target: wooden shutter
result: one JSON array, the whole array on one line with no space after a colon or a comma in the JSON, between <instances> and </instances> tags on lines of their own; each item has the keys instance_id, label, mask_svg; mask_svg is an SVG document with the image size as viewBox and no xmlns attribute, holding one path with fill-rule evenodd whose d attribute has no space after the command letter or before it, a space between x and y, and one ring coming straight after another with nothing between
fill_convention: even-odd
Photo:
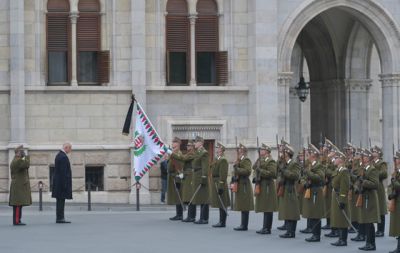
<instances>
[{"instance_id":1,"label":"wooden shutter","mask_svg":"<svg viewBox=\"0 0 400 253\"><path fill-rule=\"evenodd\" d=\"M47 49L50 51L68 51L69 45L69 19L68 15L64 14L53 14L47 13Z\"/></svg>"},{"instance_id":2,"label":"wooden shutter","mask_svg":"<svg viewBox=\"0 0 400 253\"><path fill-rule=\"evenodd\" d=\"M218 52L218 16L199 16L196 22L196 52Z\"/></svg>"},{"instance_id":3,"label":"wooden shutter","mask_svg":"<svg viewBox=\"0 0 400 253\"><path fill-rule=\"evenodd\" d=\"M98 64L97 70L98 80L99 83L109 83L110 63L110 51L99 51L97 56Z\"/></svg>"},{"instance_id":4,"label":"wooden shutter","mask_svg":"<svg viewBox=\"0 0 400 253\"><path fill-rule=\"evenodd\" d=\"M69 12L69 1L67 0L48 0L47 7L47 11L50 12Z\"/></svg>"},{"instance_id":5,"label":"wooden shutter","mask_svg":"<svg viewBox=\"0 0 400 253\"><path fill-rule=\"evenodd\" d=\"M216 59L217 77L217 81L219 85L228 83L228 55L227 51L221 51L216 53Z\"/></svg>"},{"instance_id":6,"label":"wooden shutter","mask_svg":"<svg viewBox=\"0 0 400 253\"><path fill-rule=\"evenodd\" d=\"M166 9L168 14L180 14L187 15L188 11L187 1L185 0L168 0L167 6Z\"/></svg>"},{"instance_id":7,"label":"wooden shutter","mask_svg":"<svg viewBox=\"0 0 400 253\"><path fill-rule=\"evenodd\" d=\"M188 18L185 16L173 16L167 15L166 25L167 25L166 33L167 37L167 50L172 51L174 51L187 52L189 47L189 25Z\"/></svg>"},{"instance_id":8,"label":"wooden shutter","mask_svg":"<svg viewBox=\"0 0 400 253\"><path fill-rule=\"evenodd\" d=\"M218 12L218 7L216 2L214 1L216 0L198 0L196 8L196 11L200 14L207 14L216 15Z\"/></svg>"},{"instance_id":9,"label":"wooden shutter","mask_svg":"<svg viewBox=\"0 0 400 253\"><path fill-rule=\"evenodd\" d=\"M99 14L95 14L81 13L79 16L77 24L77 47L78 51L100 51L100 18Z\"/></svg>"},{"instance_id":10,"label":"wooden shutter","mask_svg":"<svg viewBox=\"0 0 400 253\"><path fill-rule=\"evenodd\" d=\"M100 12L100 5L98 0L80 0L78 6L79 13L80 12Z\"/></svg>"}]
</instances>

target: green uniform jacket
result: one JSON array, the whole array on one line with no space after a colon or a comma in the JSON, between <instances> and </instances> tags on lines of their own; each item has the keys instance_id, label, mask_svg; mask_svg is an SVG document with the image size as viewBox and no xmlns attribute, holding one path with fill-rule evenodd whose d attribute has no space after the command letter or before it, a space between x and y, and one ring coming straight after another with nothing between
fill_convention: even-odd
<instances>
[{"instance_id":1,"label":"green uniform jacket","mask_svg":"<svg viewBox=\"0 0 400 253\"><path fill-rule=\"evenodd\" d=\"M397 172L395 177L390 186L389 185L388 193L392 193L392 191L396 192L395 211L390 213L390 221L389 236L393 237L397 237L400 236L400 172Z\"/></svg>"},{"instance_id":2,"label":"green uniform jacket","mask_svg":"<svg viewBox=\"0 0 400 253\"><path fill-rule=\"evenodd\" d=\"M299 208L300 214L302 214L303 206L304 191L305 192L304 186L307 182L307 180L306 176L304 172L306 170L302 167L308 168L310 165L309 160L306 160L304 166L302 162L298 161L300 168L301 174L300 172L300 177L297 183L296 184L296 188L298 196L299 204Z\"/></svg>"},{"instance_id":3,"label":"green uniform jacket","mask_svg":"<svg viewBox=\"0 0 400 253\"><path fill-rule=\"evenodd\" d=\"M380 159L374 163L374 167L378 168L379 174L379 178L378 195L380 215L386 215L387 213L387 200L386 196L385 187L383 183L384 180L388 178L388 174L387 163Z\"/></svg>"},{"instance_id":4,"label":"green uniform jacket","mask_svg":"<svg viewBox=\"0 0 400 253\"><path fill-rule=\"evenodd\" d=\"M328 159L326 163L325 172L325 184L326 188L325 197L325 213L327 217L326 217L327 219L330 215L331 210L332 194L332 175L336 169L335 165L333 164L331 160Z\"/></svg>"},{"instance_id":5,"label":"green uniform jacket","mask_svg":"<svg viewBox=\"0 0 400 253\"><path fill-rule=\"evenodd\" d=\"M349 217L348 194L350 187L350 173L348 169L344 167L340 167L342 168L336 170L332 175L332 183L333 189L331 199L331 212L330 216L331 220L331 227L338 228L348 228L350 224L346 219L342 211L339 207L338 202L346 204L344 210L348 218Z\"/></svg>"},{"instance_id":6,"label":"green uniform jacket","mask_svg":"<svg viewBox=\"0 0 400 253\"><path fill-rule=\"evenodd\" d=\"M299 220L300 216L299 203L297 193L295 187L295 183L299 180L300 174L300 165L292 160L289 160L285 168L282 172L282 177L284 185L284 193L282 197L279 197L279 220Z\"/></svg>"},{"instance_id":7,"label":"green uniform jacket","mask_svg":"<svg viewBox=\"0 0 400 253\"><path fill-rule=\"evenodd\" d=\"M230 200L227 182L228 170L228 162L226 158L224 157L220 157L216 159L211 167L212 173L212 185L210 186L211 198L211 206L217 208L223 208L220 201L219 196L220 196L221 199L223 204L224 204L225 208L229 206L230 206ZM222 195L218 196L218 189L222 189L223 191Z\"/></svg>"},{"instance_id":8,"label":"green uniform jacket","mask_svg":"<svg viewBox=\"0 0 400 253\"><path fill-rule=\"evenodd\" d=\"M180 151L177 153L173 153L170 157L168 162L168 166L167 191L167 204L170 205L179 205L180 203L177 191L175 187L175 183L177 187L180 195L181 197L182 195L181 179L177 176L182 172L183 165L183 162L176 159L175 157L178 156L182 155Z\"/></svg>"},{"instance_id":9,"label":"green uniform jacket","mask_svg":"<svg viewBox=\"0 0 400 253\"><path fill-rule=\"evenodd\" d=\"M209 204L209 182L208 178L209 168L209 155L206 149L203 147L195 151L194 156L192 163L193 171L194 169L192 183L193 181L193 191L195 192L200 185L200 189L194 198L192 203L196 205L203 204Z\"/></svg>"},{"instance_id":10,"label":"green uniform jacket","mask_svg":"<svg viewBox=\"0 0 400 253\"><path fill-rule=\"evenodd\" d=\"M360 160L354 160L352 163L352 168L350 172L350 192L351 198L349 198L350 217L352 222L359 222L360 216L360 211L361 209L356 207L357 197L358 199L358 194L356 194L356 190L358 190L358 184L357 186L358 177L361 176L362 167L361 166Z\"/></svg>"},{"instance_id":11,"label":"green uniform jacket","mask_svg":"<svg viewBox=\"0 0 400 253\"><path fill-rule=\"evenodd\" d=\"M259 175L260 179L260 190L261 188L260 194L256 195L255 200L255 212L273 212L277 211L278 207L277 200L277 196L275 182L277 171L277 165L275 161L271 158L261 158L260 161ZM258 165L258 159L253 166L253 176L257 179L257 173L256 169Z\"/></svg>"},{"instance_id":12,"label":"green uniform jacket","mask_svg":"<svg viewBox=\"0 0 400 253\"><path fill-rule=\"evenodd\" d=\"M185 203L189 203L193 194L192 178L193 178L192 160L190 159L185 159L183 167L183 172L184 176L182 182L182 201ZM187 157L192 157L192 156L194 152L189 152L184 156Z\"/></svg>"},{"instance_id":13,"label":"green uniform jacket","mask_svg":"<svg viewBox=\"0 0 400 253\"><path fill-rule=\"evenodd\" d=\"M311 165L311 169L304 172L306 180L310 186L311 194L311 198L307 199L303 197L302 202L303 202L302 207L302 214L304 218L320 219L325 217L325 208L324 203L325 199L323 195L323 191L322 188L324 184L325 179L324 170L323 166L318 162L315 162L314 165Z\"/></svg>"},{"instance_id":14,"label":"green uniform jacket","mask_svg":"<svg viewBox=\"0 0 400 253\"><path fill-rule=\"evenodd\" d=\"M14 158L10 166L11 177L11 181L9 201L9 206L28 206L32 204L31 191L30 186L29 175L28 171L30 164L30 160L29 155L21 159Z\"/></svg>"},{"instance_id":15,"label":"green uniform jacket","mask_svg":"<svg viewBox=\"0 0 400 253\"><path fill-rule=\"evenodd\" d=\"M379 184L379 170L371 165L366 167L369 169L365 169L362 185L363 193L363 203L362 207L358 207L361 209L360 223L378 223L380 220L380 216L378 196L377 192Z\"/></svg>"},{"instance_id":16,"label":"green uniform jacket","mask_svg":"<svg viewBox=\"0 0 400 253\"><path fill-rule=\"evenodd\" d=\"M251 174L252 168L252 164L250 159L244 156L240 161L238 165L234 165L235 172L235 176L237 176L238 180L238 188L235 194L234 209L236 211L249 211L254 210L254 200L252 186L249 177Z\"/></svg>"}]
</instances>

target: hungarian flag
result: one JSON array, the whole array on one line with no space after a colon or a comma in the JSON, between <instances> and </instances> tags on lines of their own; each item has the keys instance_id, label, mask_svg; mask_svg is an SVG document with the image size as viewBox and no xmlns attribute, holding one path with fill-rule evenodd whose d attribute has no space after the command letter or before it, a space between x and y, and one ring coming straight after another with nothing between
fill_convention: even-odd
<instances>
[{"instance_id":1,"label":"hungarian flag","mask_svg":"<svg viewBox=\"0 0 400 253\"><path fill-rule=\"evenodd\" d=\"M134 165L133 176L137 182L164 156L168 149L163 142L146 114L138 102L136 100L136 118L134 135L133 137L134 147L133 151L134 155ZM133 104L134 100L132 100L132 103L128 112L124 127L123 134L128 134L133 108Z\"/></svg>"}]
</instances>

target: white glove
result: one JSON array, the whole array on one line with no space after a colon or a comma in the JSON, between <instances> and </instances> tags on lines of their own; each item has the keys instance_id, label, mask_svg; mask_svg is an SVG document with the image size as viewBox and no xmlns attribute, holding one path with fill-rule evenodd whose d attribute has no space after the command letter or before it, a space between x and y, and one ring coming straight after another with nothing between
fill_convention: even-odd
<instances>
[{"instance_id":1,"label":"white glove","mask_svg":"<svg viewBox=\"0 0 400 253\"><path fill-rule=\"evenodd\" d=\"M167 150L167 154L170 155L174 152L171 151L173 150L169 148Z\"/></svg>"},{"instance_id":2,"label":"white glove","mask_svg":"<svg viewBox=\"0 0 400 253\"><path fill-rule=\"evenodd\" d=\"M181 173L177 176L181 179L183 179L184 176L183 173Z\"/></svg>"}]
</instances>

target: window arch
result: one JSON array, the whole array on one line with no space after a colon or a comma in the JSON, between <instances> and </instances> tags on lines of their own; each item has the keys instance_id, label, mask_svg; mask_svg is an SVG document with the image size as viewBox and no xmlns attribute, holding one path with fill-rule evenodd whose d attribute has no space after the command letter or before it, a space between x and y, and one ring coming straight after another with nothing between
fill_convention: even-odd
<instances>
[{"instance_id":1,"label":"window arch","mask_svg":"<svg viewBox=\"0 0 400 253\"><path fill-rule=\"evenodd\" d=\"M188 13L188 6L186 0L169 0L167 4L166 29L166 51L167 83L169 85L187 85L189 81L190 51L190 41Z\"/></svg>"},{"instance_id":2,"label":"window arch","mask_svg":"<svg viewBox=\"0 0 400 253\"><path fill-rule=\"evenodd\" d=\"M48 84L53 85L65 85L70 81L71 73L71 52L70 47L71 43L71 30L69 18L69 13L70 9L68 0L49 0L47 4L46 26L47 30L46 42L47 50L48 76Z\"/></svg>"}]
</instances>

